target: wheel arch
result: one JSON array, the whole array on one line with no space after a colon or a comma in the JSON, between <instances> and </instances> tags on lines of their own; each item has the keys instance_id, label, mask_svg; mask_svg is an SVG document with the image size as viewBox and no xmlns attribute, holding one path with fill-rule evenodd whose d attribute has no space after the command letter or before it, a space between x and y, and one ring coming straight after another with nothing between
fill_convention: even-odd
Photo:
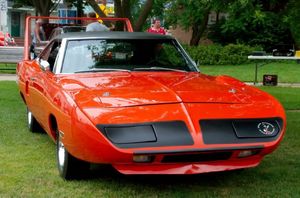
<instances>
[{"instance_id":1,"label":"wheel arch","mask_svg":"<svg viewBox=\"0 0 300 198\"><path fill-rule=\"evenodd\" d=\"M56 135L58 127L57 120L55 116L56 115L50 114L49 117L49 122L50 134L55 141L57 137L57 133Z\"/></svg>"},{"instance_id":2,"label":"wheel arch","mask_svg":"<svg viewBox=\"0 0 300 198\"><path fill-rule=\"evenodd\" d=\"M23 93L21 92L19 92L22 100L26 106L26 104L27 104Z\"/></svg>"}]
</instances>

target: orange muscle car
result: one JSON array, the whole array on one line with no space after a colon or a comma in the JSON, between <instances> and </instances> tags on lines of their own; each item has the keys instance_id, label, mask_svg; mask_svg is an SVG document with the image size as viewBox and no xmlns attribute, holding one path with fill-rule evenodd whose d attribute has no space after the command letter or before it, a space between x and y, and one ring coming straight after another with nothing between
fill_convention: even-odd
<instances>
[{"instance_id":1,"label":"orange muscle car","mask_svg":"<svg viewBox=\"0 0 300 198\"><path fill-rule=\"evenodd\" d=\"M57 36L50 42L36 59L19 62L17 69L18 83L21 96L27 107L28 126L30 131L35 131L42 127L57 145L57 162L60 176L66 179L75 178L88 169L91 163L109 164L123 174L193 174L247 168L257 166L264 156L272 152L279 144L285 132L286 124L285 112L280 103L267 93L228 76L209 76L199 72L195 64L176 40L169 36L132 32L85 32L81 33L68 33Z\"/></svg>"}]
</instances>

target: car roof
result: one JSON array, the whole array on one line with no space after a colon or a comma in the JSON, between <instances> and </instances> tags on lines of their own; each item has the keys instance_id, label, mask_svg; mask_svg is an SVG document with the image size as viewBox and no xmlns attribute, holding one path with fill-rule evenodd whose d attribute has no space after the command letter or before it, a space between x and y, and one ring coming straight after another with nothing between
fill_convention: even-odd
<instances>
[{"instance_id":1,"label":"car roof","mask_svg":"<svg viewBox=\"0 0 300 198\"><path fill-rule=\"evenodd\" d=\"M104 31L102 32L73 32L61 34L54 38L59 39L69 39L67 40L76 39L91 39L89 38L96 39L141 39L145 40L143 39L174 39L173 37L165 35L154 34L143 32L121 32L107 31L109 32Z\"/></svg>"}]
</instances>

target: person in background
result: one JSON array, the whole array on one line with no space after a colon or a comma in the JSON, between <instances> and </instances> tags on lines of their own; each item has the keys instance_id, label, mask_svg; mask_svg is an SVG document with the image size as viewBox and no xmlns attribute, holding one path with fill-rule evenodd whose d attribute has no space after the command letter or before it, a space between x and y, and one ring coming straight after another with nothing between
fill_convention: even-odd
<instances>
[{"instance_id":1,"label":"person in background","mask_svg":"<svg viewBox=\"0 0 300 198\"><path fill-rule=\"evenodd\" d=\"M33 41L31 41L35 44L42 42L40 41L45 41L45 34L42 24L43 26L44 22L42 19L38 19L36 22L34 29L33 37Z\"/></svg>"},{"instance_id":2,"label":"person in background","mask_svg":"<svg viewBox=\"0 0 300 198\"><path fill-rule=\"evenodd\" d=\"M36 58L37 56L37 54L35 52L35 48L37 45L38 44L42 42L40 41L45 41L45 34L42 24L43 26L44 22L42 19L38 19L35 24L34 30L33 33L32 43L30 47L30 51L32 54L32 58Z\"/></svg>"},{"instance_id":3,"label":"person in background","mask_svg":"<svg viewBox=\"0 0 300 198\"><path fill-rule=\"evenodd\" d=\"M152 27L150 27L147 31L147 32L157 34L166 35L166 33L165 29L161 27L161 25L160 20L156 20L158 19L154 20Z\"/></svg>"},{"instance_id":4,"label":"person in background","mask_svg":"<svg viewBox=\"0 0 300 198\"><path fill-rule=\"evenodd\" d=\"M99 21L91 20L91 22L87 25L86 30L86 32L95 31L109 31L110 29L106 26L105 25L98 22ZM89 14L88 12L88 17L92 18L96 18L96 14L94 12L90 12Z\"/></svg>"}]
</instances>

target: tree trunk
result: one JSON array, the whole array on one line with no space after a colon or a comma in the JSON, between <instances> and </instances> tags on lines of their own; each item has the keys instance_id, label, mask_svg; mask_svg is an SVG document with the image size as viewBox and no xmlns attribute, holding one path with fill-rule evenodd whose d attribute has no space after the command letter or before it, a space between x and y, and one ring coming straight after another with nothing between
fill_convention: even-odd
<instances>
[{"instance_id":1,"label":"tree trunk","mask_svg":"<svg viewBox=\"0 0 300 198\"><path fill-rule=\"evenodd\" d=\"M115 16L118 18L123 18L124 16L122 5L122 4L121 0L115 0L114 2ZM121 22L116 22L115 26L115 30L118 31L123 31L124 28L124 24Z\"/></svg>"},{"instance_id":2,"label":"tree trunk","mask_svg":"<svg viewBox=\"0 0 300 198\"><path fill-rule=\"evenodd\" d=\"M139 16L137 21L136 22L134 26L134 30L137 31L141 31L144 24L146 20L150 13L153 6L154 0L147 0Z\"/></svg>"},{"instance_id":3,"label":"tree trunk","mask_svg":"<svg viewBox=\"0 0 300 198\"><path fill-rule=\"evenodd\" d=\"M203 34L207 27L210 11L210 9L206 9L204 13L203 19L200 24L196 23L192 26L192 37L190 41L190 45L192 46L196 46L198 45L201 38Z\"/></svg>"},{"instance_id":4,"label":"tree trunk","mask_svg":"<svg viewBox=\"0 0 300 198\"><path fill-rule=\"evenodd\" d=\"M127 18L131 21L132 21L131 10L131 4L130 0L123 0L123 4L122 6L123 12L122 10L123 14L123 17Z\"/></svg>"},{"instance_id":5,"label":"tree trunk","mask_svg":"<svg viewBox=\"0 0 300 198\"><path fill-rule=\"evenodd\" d=\"M86 1L93 9L99 16L101 18L102 17L103 18L107 17L106 16L99 7L95 0L86 0Z\"/></svg>"},{"instance_id":6,"label":"tree trunk","mask_svg":"<svg viewBox=\"0 0 300 198\"><path fill-rule=\"evenodd\" d=\"M82 17L83 15L83 4L82 0L77 0L77 15L78 17Z\"/></svg>"},{"instance_id":7,"label":"tree trunk","mask_svg":"<svg viewBox=\"0 0 300 198\"><path fill-rule=\"evenodd\" d=\"M218 11L220 10L216 11L216 22L214 23L218 24L220 20L220 11Z\"/></svg>"},{"instance_id":8,"label":"tree trunk","mask_svg":"<svg viewBox=\"0 0 300 198\"><path fill-rule=\"evenodd\" d=\"M114 0L114 4L115 16L118 18L123 17L123 15L122 10L123 12L121 0Z\"/></svg>"},{"instance_id":9,"label":"tree trunk","mask_svg":"<svg viewBox=\"0 0 300 198\"><path fill-rule=\"evenodd\" d=\"M32 0L31 3L33 4L40 16L49 16L53 10L57 7L59 2L53 3L52 0L47 0L43 1L37 0Z\"/></svg>"}]
</instances>

